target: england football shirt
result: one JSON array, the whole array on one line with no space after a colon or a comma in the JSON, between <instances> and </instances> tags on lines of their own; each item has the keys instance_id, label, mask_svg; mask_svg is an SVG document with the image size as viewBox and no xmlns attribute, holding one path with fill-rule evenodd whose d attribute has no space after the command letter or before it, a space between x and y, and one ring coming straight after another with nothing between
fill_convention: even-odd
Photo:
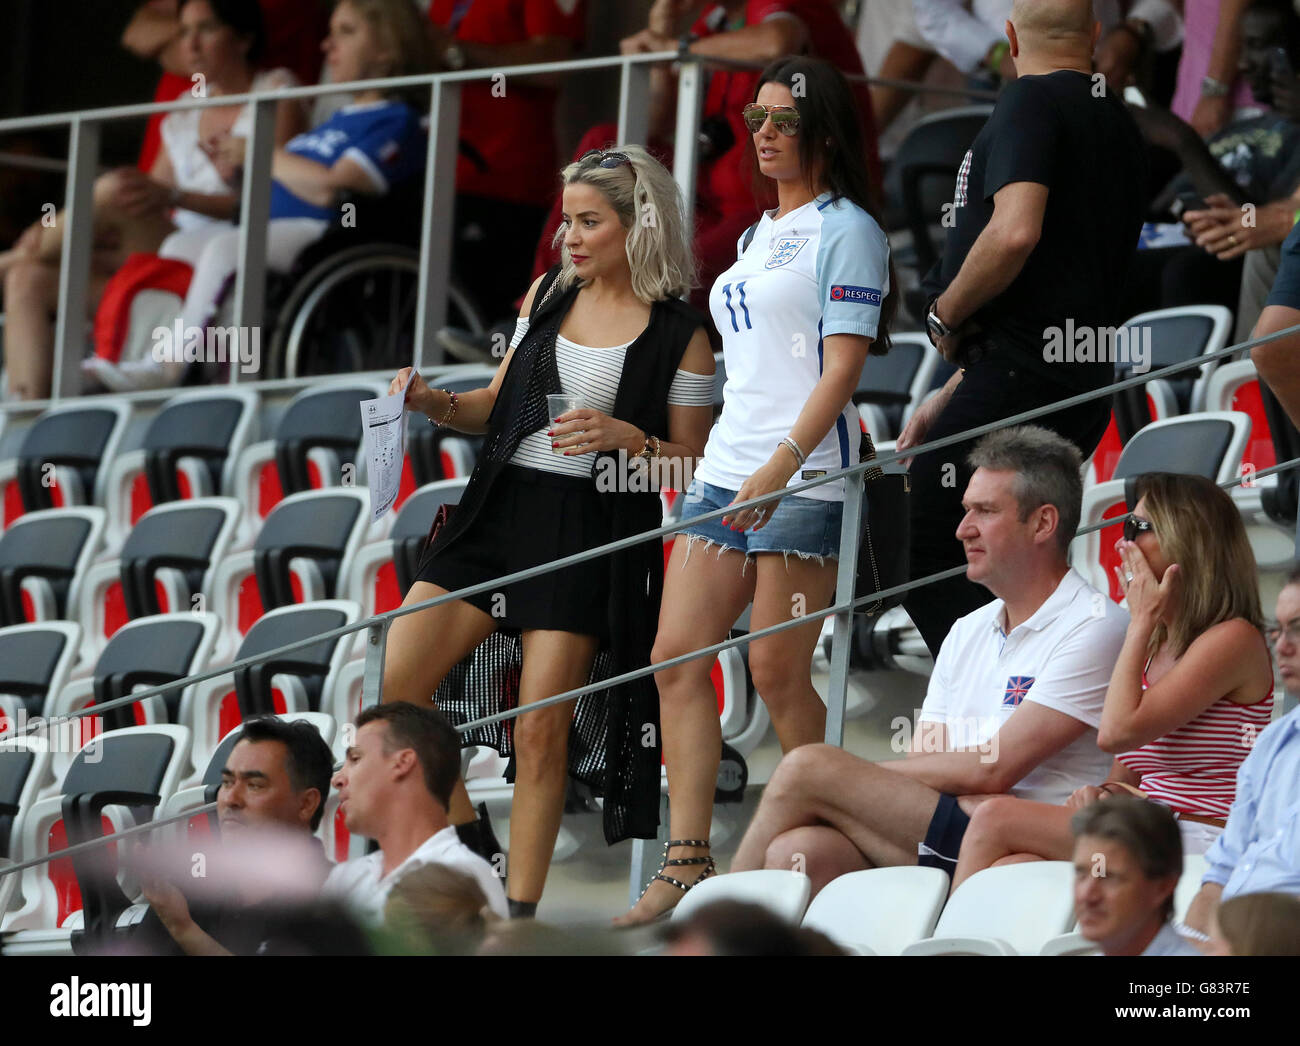
<instances>
[{"instance_id":1,"label":"england football shirt","mask_svg":"<svg viewBox=\"0 0 1300 1046\"><path fill-rule=\"evenodd\" d=\"M775 220L771 211L762 215L747 249L739 240L737 261L717 279L710 293L710 312L722 339L727 378L722 414L708 441L697 477L715 486L737 491L769 458L791 430L823 372L825 338L841 333L876 338L882 302L889 291L887 238L874 219L850 201L824 194ZM855 406L847 404L824 439L814 448L803 447L808 461L790 479L791 486L820 473L856 464L861 431ZM801 496L825 500L843 500L843 480L806 490Z\"/></svg>"},{"instance_id":2,"label":"england football shirt","mask_svg":"<svg viewBox=\"0 0 1300 1046\"><path fill-rule=\"evenodd\" d=\"M330 168L341 158L347 157L362 167L370 178L375 194L386 193L390 187L423 169L426 152L425 138L418 113L403 102L392 99L345 106L324 123L291 139L284 147L288 152L306 157ZM330 220L337 213L334 209L313 204L296 195L278 181L272 181L269 217L274 219L303 217Z\"/></svg>"}]
</instances>

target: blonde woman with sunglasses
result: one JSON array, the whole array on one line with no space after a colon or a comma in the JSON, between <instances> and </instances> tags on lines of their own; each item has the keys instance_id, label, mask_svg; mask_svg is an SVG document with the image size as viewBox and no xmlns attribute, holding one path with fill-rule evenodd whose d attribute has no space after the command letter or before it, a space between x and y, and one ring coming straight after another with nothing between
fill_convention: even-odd
<instances>
[{"instance_id":1,"label":"blonde woman with sunglasses","mask_svg":"<svg viewBox=\"0 0 1300 1046\"><path fill-rule=\"evenodd\" d=\"M663 511L652 479L688 469L705 444L712 416L713 358L701 315L679 300L694 283L694 267L679 194L671 175L642 148L631 145L587 154L563 170L562 262L533 284L523 304L512 344L489 387L457 395L412 379L405 402L438 426L487 437L463 498L425 553L403 604L408 605L545 564L660 526ZM397 618L388 641L382 699L434 703L457 725L648 665L663 578L662 544L656 541ZM486 745L514 758L507 893L512 916L532 916L541 897L564 806L569 774L602 795L606 841L656 835L660 791L657 696L649 677L462 734L465 745ZM449 818L467 844L492 861L495 841L460 781L452 795ZM548 398L575 395L580 404L553 415ZM397 392L410 373L404 368L390 386Z\"/></svg>"},{"instance_id":2,"label":"blonde woman with sunglasses","mask_svg":"<svg viewBox=\"0 0 1300 1046\"><path fill-rule=\"evenodd\" d=\"M896 302L887 241L877 221L854 96L844 76L824 61L797 57L772 64L760 76L755 100L743 112L759 174L774 183L778 202L738 243L737 260L712 286L709 309L722 338L728 376L723 409L683 503L683 518L698 516L859 462L861 429L852 400L868 353L888 351L888 324ZM654 654L657 663L721 641L750 602L753 632L828 606L833 593L843 508L843 479L687 528L673 544ZM662 868L620 925L644 923L667 913L695 883L715 873L708 842L722 741L709 659L699 659L657 673L672 822ZM820 621L756 640L749 645L749 665L756 689L766 704L783 751L824 739L825 708L811 682L811 656L820 632Z\"/></svg>"},{"instance_id":3,"label":"blonde woman with sunglasses","mask_svg":"<svg viewBox=\"0 0 1300 1046\"><path fill-rule=\"evenodd\" d=\"M1237 771L1259 733L1270 723L1274 701L1272 658L1263 634L1256 565L1240 516L1230 497L1210 480L1199 476L1154 473L1138 478L1138 500L1117 545L1123 565L1117 568L1131 620L1105 699L1097 740L1102 750L1117 754L1107 781L1078 789L1062 807L1004 796L988 799L976 808L961 847L953 889L977 871L993 865L1039 859L1067 860L1072 853L1070 819L1075 811L1109 794L1134 793L1171 807L1181 827L1185 854L1204 854L1223 829L1236 789Z\"/></svg>"}]
</instances>

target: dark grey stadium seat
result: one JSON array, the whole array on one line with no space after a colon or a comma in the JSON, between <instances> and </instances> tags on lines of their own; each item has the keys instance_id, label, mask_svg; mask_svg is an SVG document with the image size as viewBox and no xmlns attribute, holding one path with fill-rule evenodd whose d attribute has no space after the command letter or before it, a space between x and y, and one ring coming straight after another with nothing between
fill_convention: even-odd
<instances>
[{"instance_id":1,"label":"dark grey stadium seat","mask_svg":"<svg viewBox=\"0 0 1300 1046\"><path fill-rule=\"evenodd\" d=\"M81 496L74 502L65 498L63 504L99 502L97 486L101 478L101 466L115 455L129 415L129 408L120 402L93 406L77 405L72 407L51 409L36 420L25 434L17 456L16 479L24 509L28 512L57 507L47 477L48 465L69 470L76 475Z\"/></svg>"},{"instance_id":2,"label":"dark grey stadium seat","mask_svg":"<svg viewBox=\"0 0 1300 1046\"><path fill-rule=\"evenodd\" d=\"M16 625L29 620L23 601L24 582L28 580L28 597L39 596L38 602L52 603L53 618L69 619L75 611L74 601L81 576L95 554L105 522L104 511L96 507L78 507L24 514L0 535L0 626Z\"/></svg>"}]
</instances>

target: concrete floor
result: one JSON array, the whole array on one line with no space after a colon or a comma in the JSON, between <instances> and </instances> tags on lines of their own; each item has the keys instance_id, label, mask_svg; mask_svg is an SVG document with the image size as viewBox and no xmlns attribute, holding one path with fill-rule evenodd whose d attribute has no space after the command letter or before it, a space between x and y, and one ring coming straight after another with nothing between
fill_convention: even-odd
<instances>
[{"instance_id":1,"label":"concrete floor","mask_svg":"<svg viewBox=\"0 0 1300 1046\"><path fill-rule=\"evenodd\" d=\"M610 847L603 842L599 812L566 815L557 854L581 841L576 850L551 865L545 895L538 909L538 919L552 925L576 928L600 928L629 907L632 841ZM908 672L858 672L851 675L845 733L845 749L870 760L884 760L896 757L889 743L898 727L892 722L897 715L911 718L922 703L928 679ZM780 748L770 727L766 737L747 758L749 774L744 800L738 804L715 807L711 840L720 871L725 871L752 816L765 785L780 758ZM488 799L491 816L501 842L508 846L509 802L504 798ZM628 948L635 951L654 942L654 931L645 930L625 935ZM824 698L826 682L825 664L814 661L814 684ZM663 844L653 843L656 864Z\"/></svg>"}]
</instances>

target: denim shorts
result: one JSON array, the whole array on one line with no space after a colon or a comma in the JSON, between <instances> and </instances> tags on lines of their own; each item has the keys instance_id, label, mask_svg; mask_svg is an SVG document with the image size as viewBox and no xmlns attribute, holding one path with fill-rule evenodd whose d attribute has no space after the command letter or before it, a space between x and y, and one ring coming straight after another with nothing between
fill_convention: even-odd
<instances>
[{"instance_id":1,"label":"denim shorts","mask_svg":"<svg viewBox=\"0 0 1300 1046\"><path fill-rule=\"evenodd\" d=\"M723 524L721 517L692 526L681 532L693 544L698 540L749 554L768 552L794 553L803 558L838 558L844 502L813 499L789 494L779 501L771 519L759 530L736 531ZM736 500L737 492L712 485L695 478L685 494L681 509L681 519L687 519L727 506Z\"/></svg>"}]
</instances>

